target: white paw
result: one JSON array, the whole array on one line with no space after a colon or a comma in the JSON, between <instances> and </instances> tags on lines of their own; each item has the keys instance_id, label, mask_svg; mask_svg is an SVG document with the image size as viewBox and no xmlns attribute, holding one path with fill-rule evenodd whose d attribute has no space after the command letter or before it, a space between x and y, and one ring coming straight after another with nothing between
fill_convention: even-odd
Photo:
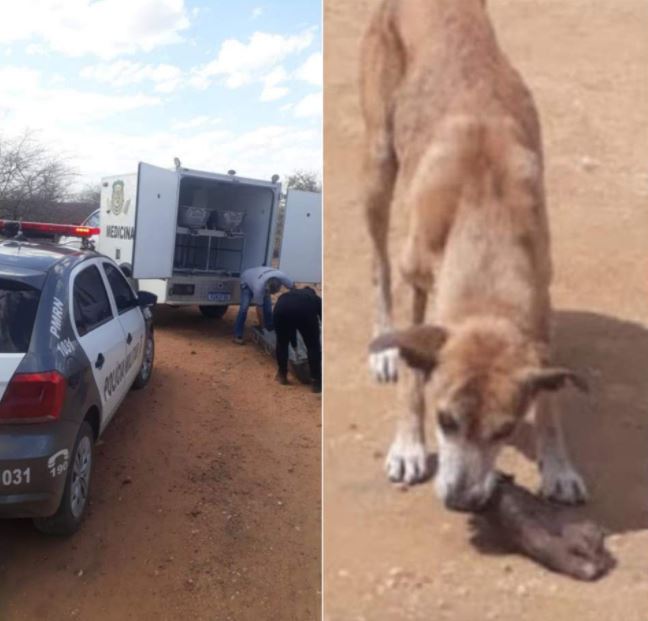
<instances>
[{"instance_id":1,"label":"white paw","mask_svg":"<svg viewBox=\"0 0 648 621\"><path fill-rule=\"evenodd\" d=\"M588 499L588 493L587 488L582 478L570 464L560 464L544 463L542 469L542 483L541 492L544 497L557 502L571 505L585 503Z\"/></svg>"},{"instance_id":2,"label":"white paw","mask_svg":"<svg viewBox=\"0 0 648 621\"><path fill-rule=\"evenodd\" d=\"M369 364L371 372L377 381L382 383L389 382L396 382L398 378L398 362L399 354L397 348L392 348L369 354Z\"/></svg>"},{"instance_id":3,"label":"white paw","mask_svg":"<svg viewBox=\"0 0 648 621\"><path fill-rule=\"evenodd\" d=\"M422 481L427 475L427 452L423 443L417 442L404 442L397 439L393 442L388 453L385 464L385 468L389 479L393 482L404 482L408 484L412 484Z\"/></svg>"}]
</instances>

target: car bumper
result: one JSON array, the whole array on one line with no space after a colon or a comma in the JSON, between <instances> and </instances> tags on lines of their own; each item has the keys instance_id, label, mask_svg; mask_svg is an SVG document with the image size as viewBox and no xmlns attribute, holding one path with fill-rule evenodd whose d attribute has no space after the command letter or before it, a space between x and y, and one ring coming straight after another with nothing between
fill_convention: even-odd
<instances>
[{"instance_id":1,"label":"car bumper","mask_svg":"<svg viewBox=\"0 0 648 621\"><path fill-rule=\"evenodd\" d=\"M56 512L61 500L71 456L78 429L78 424L62 421L54 423L27 425L0 425L0 518L37 517L46 517Z\"/></svg>"}]
</instances>

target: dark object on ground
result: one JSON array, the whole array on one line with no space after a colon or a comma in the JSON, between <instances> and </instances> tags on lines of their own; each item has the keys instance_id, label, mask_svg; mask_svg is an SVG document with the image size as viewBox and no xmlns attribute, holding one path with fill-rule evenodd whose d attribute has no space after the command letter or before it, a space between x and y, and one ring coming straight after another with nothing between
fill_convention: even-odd
<instances>
[{"instance_id":1,"label":"dark object on ground","mask_svg":"<svg viewBox=\"0 0 648 621\"><path fill-rule=\"evenodd\" d=\"M615 566L615 560L604 545L605 533L600 527L589 521L576 522L567 517L564 509L538 497L516 484L511 476L502 476L498 489L486 508L477 519L483 519L504 537L518 551L554 571L565 574L577 579L589 581L599 579Z\"/></svg>"}]
</instances>

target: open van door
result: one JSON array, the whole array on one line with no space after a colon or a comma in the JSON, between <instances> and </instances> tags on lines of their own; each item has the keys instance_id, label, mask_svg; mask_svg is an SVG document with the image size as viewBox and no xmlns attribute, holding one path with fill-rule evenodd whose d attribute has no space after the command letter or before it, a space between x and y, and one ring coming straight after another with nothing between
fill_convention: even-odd
<instances>
[{"instance_id":1,"label":"open van door","mask_svg":"<svg viewBox=\"0 0 648 621\"><path fill-rule=\"evenodd\" d=\"M311 283L320 283L322 270L322 195L318 193L294 190L289 190L287 196L285 219L280 256L279 269L296 282Z\"/></svg>"},{"instance_id":2,"label":"open van door","mask_svg":"<svg viewBox=\"0 0 648 621\"><path fill-rule=\"evenodd\" d=\"M139 162L138 172L135 229L133 255L133 277L139 279L159 279L172 278L177 224L180 175L175 171L169 170Z\"/></svg>"}]
</instances>

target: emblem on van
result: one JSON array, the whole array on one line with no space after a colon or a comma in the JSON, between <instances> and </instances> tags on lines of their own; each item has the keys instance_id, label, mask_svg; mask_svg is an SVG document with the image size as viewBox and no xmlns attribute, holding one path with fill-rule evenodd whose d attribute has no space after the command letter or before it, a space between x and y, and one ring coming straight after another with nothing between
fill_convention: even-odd
<instances>
[{"instance_id":1,"label":"emblem on van","mask_svg":"<svg viewBox=\"0 0 648 621\"><path fill-rule=\"evenodd\" d=\"M124 199L124 182L120 180L116 180L112 185L111 205L111 209L114 215L118 215L122 213L127 214L130 203L130 199L125 202Z\"/></svg>"}]
</instances>

